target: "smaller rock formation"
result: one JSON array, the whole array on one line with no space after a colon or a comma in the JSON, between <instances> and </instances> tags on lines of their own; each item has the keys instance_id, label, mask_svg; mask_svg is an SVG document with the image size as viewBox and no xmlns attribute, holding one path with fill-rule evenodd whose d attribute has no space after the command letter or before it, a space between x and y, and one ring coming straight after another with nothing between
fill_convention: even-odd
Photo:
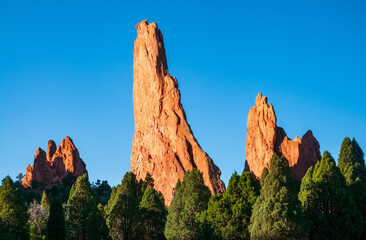
<instances>
[{"instance_id":1,"label":"smaller rock formation","mask_svg":"<svg viewBox=\"0 0 366 240\"><path fill-rule=\"evenodd\" d=\"M310 130L301 138L297 137L293 140L287 137L286 132L281 128L277 126L277 119L272 105L267 103L267 97L262 97L262 93L259 93L256 99L256 106L251 108L248 117L247 124L246 157L245 170L250 171L259 179L264 167L269 168L269 164L273 153L277 153L279 156L284 155L289 162L292 176L297 180L300 181L310 166L314 166L321 158L320 150L320 145Z\"/></svg>"},{"instance_id":2,"label":"smaller rock formation","mask_svg":"<svg viewBox=\"0 0 366 240\"><path fill-rule=\"evenodd\" d=\"M40 148L38 148L35 154L33 166L28 165L26 171L22 184L25 187L32 187L32 181L36 181L40 183L44 183L46 186L50 186L53 181L57 180L61 181L69 173L71 173L78 177L86 173L87 173L86 166L82 159L80 158L79 153L73 142L71 138L67 137L62 140L61 144L56 151L56 146L55 141L49 140L47 146L47 154Z\"/></svg>"}]
</instances>

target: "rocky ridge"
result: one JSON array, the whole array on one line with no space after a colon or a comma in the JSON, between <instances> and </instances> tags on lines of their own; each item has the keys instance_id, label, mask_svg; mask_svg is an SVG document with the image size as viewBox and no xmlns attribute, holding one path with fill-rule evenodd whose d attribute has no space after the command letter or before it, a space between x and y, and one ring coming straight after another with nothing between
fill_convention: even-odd
<instances>
[{"instance_id":1,"label":"rocky ridge","mask_svg":"<svg viewBox=\"0 0 366 240\"><path fill-rule=\"evenodd\" d=\"M255 177L259 178L262 172L264 167L269 168L269 164L273 153L277 153L279 156L284 155L289 162L292 176L297 180L301 180L310 166L314 166L321 158L319 143L313 135L311 130L305 133L301 140L301 138L297 137L293 140L287 137L285 130L277 126L277 120L273 106L267 103L268 99L259 92L255 102L257 104L250 109L247 121L246 157L245 167L245 171L250 171Z\"/></svg>"},{"instance_id":2,"label":"rocky ridge","mask_svg":"<svg viewBox=\"0 0 366 240\"><path fill-rule=\"evenodd\" d=\"M34 163L33 166L28 165L26 169L26 173L23 180L22 185L25 187L31 187L34 180L40 183L44 183L46 186L50 186L55 180L63 181L61 180L69 173L71 173L78 177L86 173L87 173L86 166L82 159L80 158L78 150L70 137L66 137L62 141L60 145L56 151L56 145L53 140L49 140L47 146L47 153L40 148L37 148L34 159Z\"/></svg>"}]
</instances>

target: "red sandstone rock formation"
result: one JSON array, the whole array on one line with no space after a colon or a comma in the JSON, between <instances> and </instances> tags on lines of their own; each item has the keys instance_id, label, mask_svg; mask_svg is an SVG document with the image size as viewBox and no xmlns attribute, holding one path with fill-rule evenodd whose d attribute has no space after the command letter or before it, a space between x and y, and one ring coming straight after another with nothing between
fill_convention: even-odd
<instances>
[{"instance_id":1,"label":"red sandstone rock formation","mask_svg":"<svg viewBox=\"0 0 366 240\"><path fill-rule=\"evenodd\" d=\"M82 175L87 172L85 163L83 161L80 157L77 149L73 143L72 138L66 137L62 140L61 144L56 151L56 146L55 141L49 140L47 146L47 154L40 148L37 149L34 160L34 164L32 167L28 164L26 171L22 184L25 187L31 187L32 181L36 180L37 182L44 183L49 186L57 179L61 181L68 173L71 173L78 177Z\"/></svg>"},{"instance_id":2,"label":"red sandstone rock formation","mask_svg":"<svg viewBox=\"0 0 366 240\"><path fill-rule=\"evenodd\" d=\"M173 198L174 189L178 179L182 180L185 171L195 168L199 169L202 173L205 183L213 193L220 193L225 191L224 183L220 179L221 172L211 159L201 148L196 140L186 119L185 113L181 103L177 80L169 74L168 69L162 33L154 22L150 24L145 20L136 26L137 32L134 51L134 76L133 93L135 128L131 157L131 171L135 173L138 179L144 179L146 173L150 173L155 182L155 188L163 194L167 205L169 205Z\"/></svg>"},{"instance_id":3,"label":"red sandstone rock formation","mask_svg":"<svg viewBox=\"0 0 366 240\"><path fill-rule=\"evenodd\" d=\"M264 167L269 168L270 159L274 153L285 156L289 162L292 175L296 180L301 180L309 167L315 165L321 158L319 149L320 147L318 142L310 130L304 135L302 139L297 137L293 140L289 139L283 129L277 126L275 113L272 105L268 106L267 101L267 97L262 97L262 93L259 93L256 99L256 106L251 108L248 116L247 123L246 157L245 170L253 173L259 179Z\"/></svg>"},{"instance_id":4,"label":"red sandstone rock formation","mask_svg":"<svg viewBox=\"0 0 366 240\"><path fill-rule=\"evenodd\" d=\"M57 147L54 141L53 140L49 140L47 146L47 160L50 162L52 162L52 158L54 153L56 152L57 148Z\"/></svg>"}]
</instances>

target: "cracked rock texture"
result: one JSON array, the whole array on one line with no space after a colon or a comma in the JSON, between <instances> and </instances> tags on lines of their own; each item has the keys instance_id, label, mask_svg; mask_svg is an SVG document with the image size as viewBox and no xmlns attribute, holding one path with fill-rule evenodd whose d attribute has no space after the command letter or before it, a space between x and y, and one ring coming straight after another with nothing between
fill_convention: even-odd
<instances>
[{"instance_id":1,"label":"cracked rock texture","mask_svg":"<svg viewBox=\"0 0 366 240\"><path fill-rule=\"evenodd\" d=\"M135 173L138 179L144 179L147 172L154 178L156 189L162 193L168 206L172 200L174 189L178 179L182 181L185 171L195 168L201 171L205 183L214 194L225 192L225 185L220 179L221 172L206 152L204 152L196 140L188 123L181 102L177 79L169 75L162 33L154 22L150 24L145 20L136 26L137 32L137 37L134 44L134 63L133 70L134 74L133 93L135 130L131 155L131 171Z\"/></svg>"},{"instance_id":2,"label":"cracked rock texture","mask_svg":"<svg viewBox=\"0 0 366 240\"><path fill-rule=\"evenodd\" d=\"M49 140L47 146L47 153L40 148L38 148L35 154L33 166L28 165L26 169L26 173L23 180L22 185L25 187L32 187L32 181L36 180L37 182L44 183L49 186L56 180L62 181L62 180L68 173L72 173L77 177L87 173L86 166L82 159L80 158L78 150L70 137L66 137L62 140L61 144L56 151L56 146L55 141Z\"/></svg>"},{"instance_id":3,"label":"cracked rock texture","mask_svg":"<svg viewBox=\"0 0 366 240\"><path fill-rule=\"evenodd\" d=\"M284 155L289 162L292 176L299 181L305 174L308 168L315 165L321 158L320 150L320 145L310 130L301 138L297 137L293 140L287 137L286 132L282 128L277 126L277 119L272 104L268 105L266 97L259 93L256 99L256 106L253 106L250 110L247 121L246 157L245 167L245 171L250 171L257 178L259 179L264 167L269 168L269 164L273 153L277 153L279 156Z\"/></svg>"}]
</instances>

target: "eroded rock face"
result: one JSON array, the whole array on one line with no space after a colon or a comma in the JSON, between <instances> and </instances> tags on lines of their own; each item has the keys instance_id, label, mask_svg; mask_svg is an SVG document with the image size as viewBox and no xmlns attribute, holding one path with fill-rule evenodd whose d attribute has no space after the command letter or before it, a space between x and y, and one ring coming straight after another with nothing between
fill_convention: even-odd
<instances>
[{"instance_id":1,"label":"eroded rock face","mask_svg":"<svg viewBox=\"0 0 366 240\"><path fill-rule=\"evenodd\" d=\"M251 107L248 117L247 122L247 129L246 152L246 171L250 166L250 170L255 176L260 177L261 174L264 167L267 167L269 170L269 161L273 154L275 149L276 133L276 121L277 121L273 106L267 104L267 97L262 98L262 94L260 93L255 100L256 106Z\"/></svg>"},{"instance_id":2,"label":"eroded rock face","mask_svg":"<svg viewBox=\"0 0 366 240\"><path fill-rule=\"evenodd\" d=\"M250 171L259 179L264 167L269 168L269 164L273 153L277 153L279 156L284 155L289 162L292 176L297 180L301 180L309 167L314 165L321 159L320 150L319 152L320 145L310 130L301 138L297 137L293 140L288 138L284 129L277 127L276 116L272 105L268 106L267 97L262 97L262 93L259 93L256 99L256 106L251 108L248 117L247 124L246 157L245 170Z\"/></svg>"},{"instance_id":3,"label":"eroded rock face","mask_svg":"<svg viewBox=\"0 0 366 240\"><path fill-rule=\"evenodd\" d=\"M71 138L66 137L62 141L56 152L53 154L52 161L52 168L53 174L55 178L63 179L67 175L68 171L76 176L80 176L87 172L86 169L86 165L80 157L78 150L75 146Z\"/></svg>"},{"instance_id":4,"label":"eroded rock face","mask_svg":"<svg viewBox=\"0 0 366 240\"><path fill-rule=\"evenodd\" d=\"M182 180L185 171L196 168L202 172L205 183L214 194L225 191L224 183L220 179L221 172L211 159L201 148L195 138L186 119L185 113L181 103L177 80L169 74L168 69L162 33L154 22L150 24L145 20L136 26L137 34L134 51L134 76L133 93L135 128L131 157L131 171L135 173L138 179L144 179L147 172L155 179L155 188L163 194L167 205L169 205L173 198L174 189L178 179Z\"/></svg>"},{"instance_id":5,"label":"eroded rock face","mask_svg":"<svg viewBox=\"0 0 366 240\"><path fill-rule=\"evenodd\" d=\"M79 153L73 142L71 138L66 137L62 140L61 144L56 151L56 145L54 141L50 140L47 145L47 154L40 148L38 148L35 155L34 162L33 166L28 165L26 171L22 184L25 187L31 187L32 181L36 180L37 182L44 183L49 186L57 179L61 181L69 172L73 174L77 177L87 173L86 166L82 159L80 158Z\"/></svg>"},{"instance_id":6,"label":"eroded rock face","mask_svg":"<svg viewBox=\"0 0 366 240\"><path fill-rule=\"evenodd\" d=\"M54 153L56 152L57 148L57 147L54 141L53 140L49 140L47 146L47 160L50 162L52 162L52 158Z\"/></svg>"}]
</instances>

